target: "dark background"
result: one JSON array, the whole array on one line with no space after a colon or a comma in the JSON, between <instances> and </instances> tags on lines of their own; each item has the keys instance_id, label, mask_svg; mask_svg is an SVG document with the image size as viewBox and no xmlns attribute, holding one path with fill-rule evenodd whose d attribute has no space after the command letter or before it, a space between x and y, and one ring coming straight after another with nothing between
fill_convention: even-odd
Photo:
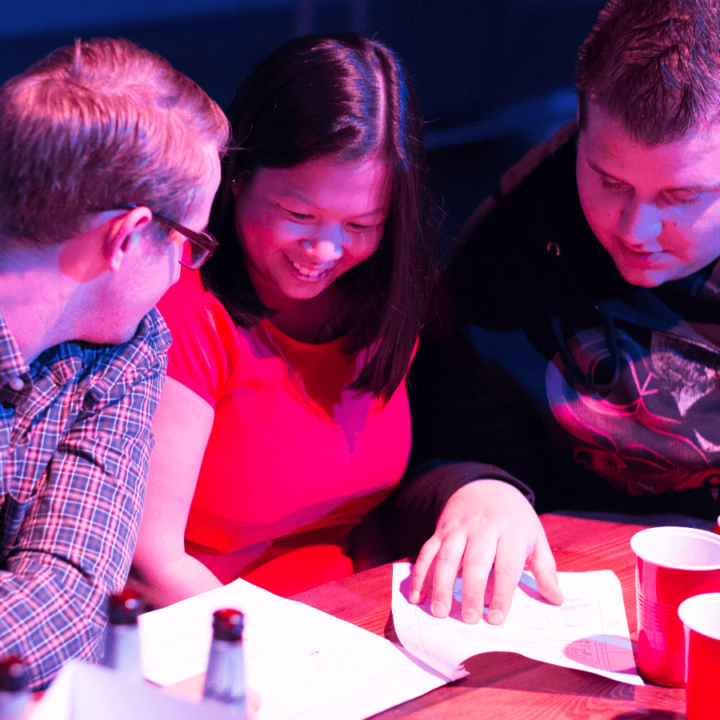
<instances>
[{"instance_id":1,"label":"dark background","mask_svg":"<svg viewBox=\"0 0 720 720\"><path fill-rule=\"evenodd\" d=\"M225 109L238 85L263 57L282 43L303 32L333 33L355 30L385 42L400 55L416 85L427 124L427 142L437 193L447 214L442 233L447 241L482 198L493 190L502 171L574 115L573 71L577 49L593 24L604 0L37 0L35 0L5 1L0 22L0 81L6 80L59 46L72 43L75 37L123 36L166 57L172 64L199 84Z\"/></svg>"}]
</instances>

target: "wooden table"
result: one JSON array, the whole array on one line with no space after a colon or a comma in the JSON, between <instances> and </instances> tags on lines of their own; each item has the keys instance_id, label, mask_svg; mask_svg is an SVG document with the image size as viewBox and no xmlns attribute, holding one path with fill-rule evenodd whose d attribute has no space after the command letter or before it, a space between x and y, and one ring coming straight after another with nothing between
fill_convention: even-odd
<instances>
[{"instance_id":1,"label":"wooden table","mask_svg":"<svg viewBox=\"0 0 720 720\"><path fill-rule=\"evenodd\" d=\"M669 689L651 685L639 687L614 682L589 673L552 666L509 653L488 653L471 659L465 663L469 676L375 716L382 719L411 718L415 720L534 720L538 718L640 720L685 720L685 695L683 689ZM613 570L620 579L631 636L635 644L637 633L634 582L634 558L628 542L640 526L587 520L553 515L541 516L559 571ZM391 615L391 566L387 565L296 595L295 599L397 642ZM173 694L193 698L201 696L204 675L198 675L169 689Z\"/></svg>"},{"instance_id":2,"label":"wooden table","mask_svg":"<svg viewBox=\"0 0 720 720\"><path fill-rule=\"evenodd\" d=\"M640 687L619 683L588 673L558 667L527 659L511 653L487 653L471 659L465 663L469 676L380 714L376 718L412 718L416 720L442 720L490 718L497 720L608 718L616 720L680 720L685 717L685 695L683 689L669 689L651 685ZM541 518L560 571L613 570L620 579L631 636L635 648L637 633L634 580L634 556L629 545L630 537L641 528L637 526L544 514ZM293 598L397 642L391 615L391 566L387 565L299 594Z\"/></svg>"}]
</instances>

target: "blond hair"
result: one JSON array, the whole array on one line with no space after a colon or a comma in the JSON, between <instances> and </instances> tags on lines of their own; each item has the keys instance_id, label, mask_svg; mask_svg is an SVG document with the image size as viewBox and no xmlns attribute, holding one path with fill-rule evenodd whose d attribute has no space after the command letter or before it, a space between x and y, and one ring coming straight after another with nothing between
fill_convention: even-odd
<instances>
[{"instance_id":1,"label":"blond hair","mask_svg":"<svg viewBox=\"0 0 720 720\"><path fill-rule=\"evenodd\" d=\"M224 153L230 132L225 115L197 84L173 68L166 60L123 39L97 39L58 49L26 71L6 82L0 91L0 238L31 240L41 244L61 243L79 232L88 213L130 203L147 205L152 211L178 221L184 217L209 175L208 147Z\"/></svg>"}]
</instances>

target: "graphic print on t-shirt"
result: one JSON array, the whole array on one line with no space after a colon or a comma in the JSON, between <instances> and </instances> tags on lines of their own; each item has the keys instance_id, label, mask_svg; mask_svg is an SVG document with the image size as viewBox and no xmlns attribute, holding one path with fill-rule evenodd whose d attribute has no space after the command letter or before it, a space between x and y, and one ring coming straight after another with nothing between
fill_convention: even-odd
<instances>
[{"instance_id":1,"label":"graphic print on t-shirt","mask_svg":"<svg viewBox=\"0 0 720 720\"><path fill-rule=\"evenodd\" d=\"M556 420L572 437L575 460L622 491L640 495L708 486L715 498L720 486L720 391L720 356L711 349L673 334L647 330L649 349L621 329L616 329L620 365L618 378L611 391L604 395L570 381L559 352L550 363L545 377L549 403ZM584 375L591 378L606 367L609 357L604 331L599 329L579 332L567 344L568 353Z\"/></svg>"}]
</instances>

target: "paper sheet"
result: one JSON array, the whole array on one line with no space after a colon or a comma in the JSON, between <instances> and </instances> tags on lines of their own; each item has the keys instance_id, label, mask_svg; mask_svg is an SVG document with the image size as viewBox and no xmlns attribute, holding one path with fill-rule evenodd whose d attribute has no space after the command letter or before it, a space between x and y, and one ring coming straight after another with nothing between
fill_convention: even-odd
<instances>
[{"instance_id":1,"label":"paper sheet","mask_svg":"<svg viewBox=\"0 0 720 720\"><path fill-rule=\"evenodd\" d=\"M536 582L530 573L525 572L515 593L511 609L504 623L499 626L489 625L484 618L476 625L469 625L461 621L462 579L456 580L450 617L443 619L434 618L430 613L429 599L417 607L407 602L412 565L398 562L393 568L393 593L392 606L394 623L397 634L406 649L442 674L455 678L465 675L462 664L467 658L486 652L499 651L514 652L535 660L594 673L620 682L643 685L635 667L620 583L610 570L581 573L557 573L565 598L563 605L559 607L547 603L538 592Z\"/></svg>"},{"instance_id":2,"label":"paper sheet","mask_svg":"<svg viewBox=\"0 0 720 720\"><path fill-rule=\"evenodd\" d=\"M91 665L80 661L71 661L65 665L32 714L32 720L158 720L162 718L176 720L237 720L240 716L228 707L213 701L192 703L169 696L142 680L103 667Z\"/></svg>"},{"instance_id":3,"label":"paper sheet","mask_svg":"<svg viewBox=\"0 0 720 720\"><path fill-rule=\"evenodd\" d=\"M236 607L244 612L246 621L244 636L248 685L261 695L260 720L323 719L360 720L423 694L446 683L448 679L410 658L402 649L385 639L300 603L283 599L238 579L232 584L139 617L144 677L161 685L169 685L205 671L211 638L211 619L213 611L222 607Z\"/></svg>"}]
</instances>

